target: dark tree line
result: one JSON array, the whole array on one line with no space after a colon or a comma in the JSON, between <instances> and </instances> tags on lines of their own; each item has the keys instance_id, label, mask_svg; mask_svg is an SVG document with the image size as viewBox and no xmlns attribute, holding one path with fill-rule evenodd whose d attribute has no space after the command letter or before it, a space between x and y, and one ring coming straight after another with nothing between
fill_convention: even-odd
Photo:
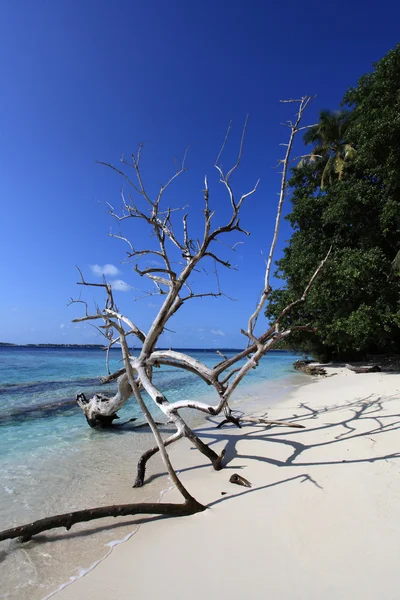
<instances>
[{"instance_id":1,"label":"dark tree line","mask_svg":"<svg viewBox=\"0 0 400 600\"><path fill-rule=\"evenodd\" d=\"M357 86L348 90L343 99L342 110L337 112L323 111L318 124L304 135L306 145L312 144L311 154L294 168L289 183L292 193L292 209L288 217L294 232L278 264L278 276L285 281L283 289L272 292L266 313L271 318L276 316L284 305L296 298L318 262L332 245L333 251L326 269L310 293L308 301L287 315L285 325L291 326L304 321L313 323L318 330L316 334L297 332L288 342L291 346L323 359L362 357L369 353L397 352L400 346L400 278L400 44L373 67L373 71L361 77Z\"/></svg>"}]
</instances>

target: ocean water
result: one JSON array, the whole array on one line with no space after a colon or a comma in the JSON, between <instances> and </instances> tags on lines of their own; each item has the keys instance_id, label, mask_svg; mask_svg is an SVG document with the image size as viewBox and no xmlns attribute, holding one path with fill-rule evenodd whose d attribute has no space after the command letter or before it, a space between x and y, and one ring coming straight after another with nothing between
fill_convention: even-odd
<instances>
[{"instance_id":1,"label":"ocean water","mask_svg":"<svg viewBox=\"0 0 400 600\"><path fill-rule=\"evenodd\" d=\"M163 471L159 458L155 457L149 464L149 484L138 490L132 489L136 463L142 451L154 444L148 429L137 427L145 422L134 400L130 399L121 410L119 424L137 418L135 422L107 431L92 430L87 425L82 412L75 403L76 393L83 392L89 397L96 392L115 394L116 384L100 386L98 377L105 374L104 352L99 349L0 347L0 530L54 514L101 505L159 499L168 482L158 474ZM76 526L69 532L60 529L44 534L25 544L14 541L0 542L0 565L1 597L9 600L40 599L46 597L64 582L77 576L110 551L110 543L133 534L143 520L129 517L118 521L112 519ZM250 374L236 392L237 401L252 396L256 385L269 381L270 391L265 400L271 402L292 384L294 354L271 351ZM210 395L210 388L193 374L168 367L155 370L154 381L171 401ZM222 360L214 351L192 350L187 352L210 366ZM121 367L121 353L116 350L110 353L110 369L116 370ZM148 406L159 421L165 420L147 397ZM168 426L164 426L163 433L168 434Z\"/></svg>"}]
</instances>

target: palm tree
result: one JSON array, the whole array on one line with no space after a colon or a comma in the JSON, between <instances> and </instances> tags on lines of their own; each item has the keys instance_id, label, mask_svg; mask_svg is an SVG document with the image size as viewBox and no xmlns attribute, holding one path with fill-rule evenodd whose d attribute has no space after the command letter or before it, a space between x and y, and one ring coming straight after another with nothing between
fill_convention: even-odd
<instances>
[{"instance_id":1,"label":"palm tree","mask_svg":"<svg viewBox=\"0 0 400 600\"><path fill-rule=\"evenodd\" d=\"M325 110L320 113L319 123L311 128L305 133L304 138L305 144L313 144L314 146L308 162L321 162L323 166L320 185L323 190L327 183L332 184L336 177L340 180L343 178L345 163L353 159L356 154L355 148L348 142L346 137L351 113L348 111L332 111Z\"/></svg>"},{"instance_id":2,"label":"palm tree","mask_svg":"<svg viewBox=\"0 0 400 600\"><path fill-rule=\"evenodd\" d=\"M399 277L400 275L400 250L399 250L391 264L391 271L389 277L390 280L394 277Z\"/></svg>"}]
</instances>

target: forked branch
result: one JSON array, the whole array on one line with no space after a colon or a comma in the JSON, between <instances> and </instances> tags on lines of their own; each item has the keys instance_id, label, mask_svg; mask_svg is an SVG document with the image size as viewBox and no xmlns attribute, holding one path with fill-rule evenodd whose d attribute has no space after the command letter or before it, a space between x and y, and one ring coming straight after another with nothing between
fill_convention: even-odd
<instances>
[{"instance_id":1,"label":"forked branch","mask_svg":"<svg viewBox=\"0 0 400 600\"><path fill-rule=\"evenodd\" d=\"M166 447L186 436L195 447L206 456L217 471L223 467L224 450L218 455L194 433L182 416L181 409L193 409L212 416L225 415L225 421L241 426L241 422L267 426L301 427L295 423L268 420L263 417L236 417L228 405L237 387L250 370L256 368L264 355L280 341L289 336L294 331L313 330L311 323L282 329L283 318L298 304L306 301L309 291L328 260L331 249L316 268L301 297L288 304L274 322L269 324L261 334L255 335L255 326L271 290L270 275L278 237L283 205L287 192L287 176L295 134L305 128L300 124L311 97L307 96L297 100L284 101L299 103L295 121L286 123L290 130L284 158L280 162L282 170L274 232L263 278L263 292L243 331L247 341L247 347L232 357L222 355L223 360L212 368L187 354L170 350L155 350L169 321L187 301L198 298L223 296L216 269L218 291L193 291L191 279L207 258L228 269L234 268L229 260L219 254L217 243L234 232L250 234L240 223L240 213L244 202L256 192L259 182L249 191L236 198L230 179L241 164L248 118L244 124L236 160L226 173L221 164L221 158L227 143L231 127L230 123L215 165L228 197L229 215L224 224L213 227L212 199L207 177L204 182L203 198L204 227L202 239L191 237L187 212L183 216L179 232L174 227L176 211L182 207L162 207L165 191L186 169L187 150L181 163L166 184L160 186L154 199L148 192L141 173L142 143L129 162L122 158L123 166L133 171L133 177L110 164L104 163L123 178L138 199L138 204L122 192L123 212L119 216L112 206L109 211L118 221L139 220L155 241L156 248L137 249L127 236L120 233L113 235L129 245L128 259L133 261L135 274L150 279L164 300L147 332L115 307L112 287L105 279L100 283L88 283L80 270L79 285L100 287L106 291L105 307L90 314L86 307L85 315L76 321L104 321L98 328L108 339L109 347L117 343L121 346L124 368L104 378L103 383L118 379L118 390L116 395L110 398L98 393L89 401L83 394L79 395L78 403L92 426L111 425L116 416L116 412L129 398L134 397L152 431L157 445L145 452L139 461L135 486L143 485L147 461L156 453L160 453L169 477L184 499L184 504L140 504L118 505L84 510L42 519L31 524L6 530L0 533L0 539L20 537L25 540L38 533L56 527L70 528L75 523L106 517L139 514L187 515L204 510L185 487L172 466ZM172 402L153 380L153 369L163 365L185 370L197 375L216 392L215 404L191 398ZM146 391L152 401L176 429L171 436L163 440L153 417L142 397L141 389ZM140 344L137 355L133 356L128 350L127 335L134 335ZM163 262L162 266L145 264L139 267L139 261L149 255L154 255Z\"/></svg>"}]
</instances>

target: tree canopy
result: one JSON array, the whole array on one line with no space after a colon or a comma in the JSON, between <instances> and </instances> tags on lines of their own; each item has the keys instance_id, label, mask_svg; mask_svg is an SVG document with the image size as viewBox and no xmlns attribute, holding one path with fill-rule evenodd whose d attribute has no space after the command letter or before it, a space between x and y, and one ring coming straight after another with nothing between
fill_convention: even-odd
<instances>
[{"instance_id":1,"label":"tree canopy","mask_svg":"<svg viewBox=\"0 0 400 600\"><path fill-rule=\"evenodd\" d=\"M325 188L327 183L332 184L337 179L342 180L345 166L347 161L353 160L356 155L356 150L347 140L351 112L347 111L337 111L333 112L325 110L320 113L320 119L318 124L310 128L304 136L304 140L305 144L314 144L314 147L309 157L301 162L300 167L307 160L311 163L316 162L316 172L320 168L321 176L320 184L321 190Z\"/></svg>"},{"instance_id":2,"label":"tree canopy","mask_svg":"<svg viewBox=\"0 0 400 600\"><path fill-rule=\"evenodd\" d=\"M308 321L318 329L315 334L298 332L289 342L292 346L321 358L346 358L398 350L400 342L400 283L396 267L400 242L400 44L376 64L373 71L361 77L357 86L347 91L342 102L343 113L322 112L319 124L305 134L305 143L314 145L309 160L303 161L293 169L290 182L292 209L287 217L294 231L281 259L277 263L277 276L284 280L284 287L272 293L266 312L267 317L274 318L288 301L297 297L318 262L332 245L332 254L324 272L310 292L307 303L296 308L287 318L285 326Z\"/></svg>"}]
</instances>

